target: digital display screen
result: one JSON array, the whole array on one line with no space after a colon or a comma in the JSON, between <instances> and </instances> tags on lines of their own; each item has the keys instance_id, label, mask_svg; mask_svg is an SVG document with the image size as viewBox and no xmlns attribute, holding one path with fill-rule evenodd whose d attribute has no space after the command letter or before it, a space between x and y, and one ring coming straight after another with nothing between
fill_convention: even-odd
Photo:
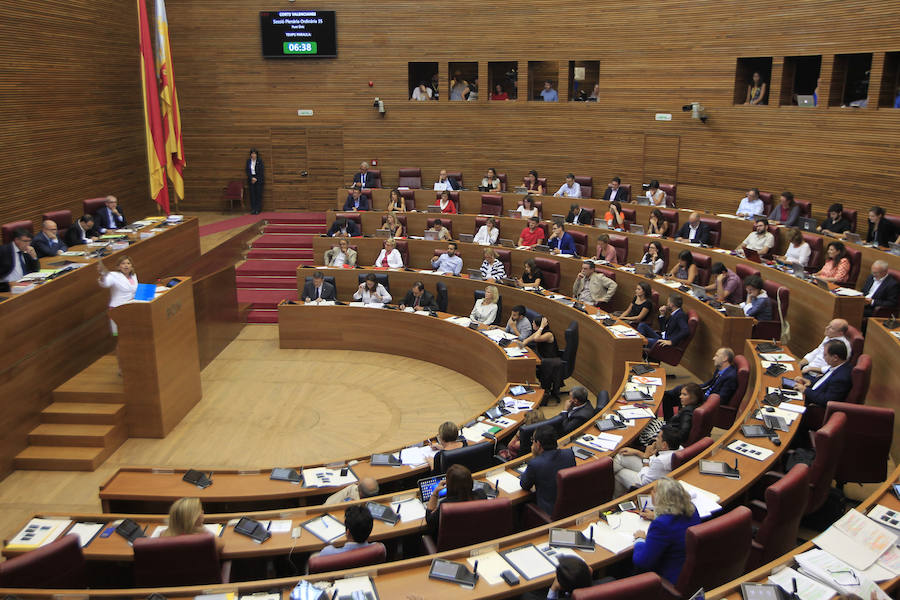
<instances>
[{"instance_id":1,"label":"digital display screen","mask_svg":"<svg viewBox=\"0 0 900 600\"><path fill-rule=\"evenodd\" d=\"M336 20L335 11L261 11L260 19L263 57L268 58L302 58L337 57L336 28Z\"/></svg>"}]
</instances>

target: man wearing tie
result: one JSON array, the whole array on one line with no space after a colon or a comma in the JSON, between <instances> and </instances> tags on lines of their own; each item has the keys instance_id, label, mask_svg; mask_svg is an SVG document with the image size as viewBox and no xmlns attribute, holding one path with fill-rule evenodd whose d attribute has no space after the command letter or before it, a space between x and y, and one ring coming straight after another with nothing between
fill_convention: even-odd
<instances>
[{"instance_id":1,"label":"man wearing tie","mask_svg":"<svg viewBox=\"0 0 900 600\"><path fill-rule=\"evenodd\" d=\"M728 405L737 389L737 372L734 366L734 353L731 348L721 347L714 354L713 361L715 370L711 379L700 386L705 399L714 393L719 395L722 405ZM667 391L663 394L663 415L667 422L674 414L674 408L680 404L680 395L682 386L677 386Z\"/></svg>"},{"instance_id":2,"label":"man wearing tie","mask_svg":"<svg viewBox=\"0 0 900 600\"><path fill-rule=\"evenodd\" d=\"M375 179L373 175L368 172L369 164L363 161L360 166L360 171L354 175L352 188L357 189L372 188L374 187Z\"/></svg>"},{"instance_id":3,"label":"man wearing tie","mask_svg":"<svg viewBox=\"0 0 900 600\"><path fill-rule=\"evenodd\" d=\"M824 355L828 368L820 377L814 379L803 377L795 378L796 385L795 389L804 395L804 405L818 405L825 408L830 401L844 401L852 388L851 365L847 360L848 355L846 346L840 340L832 340L826 345Z\"/></svg>"},{"instance_id":4,"label":"man wearing tie","mask_svg":"<svg viewBox=\"0 0 900 600\"><path fill-rule=\"evenodd\" d=\"M99 239L99 233L95 227L93 216L89 214L85 214L76 221L76 223L69 227L65 234L64 239L66 246L70 247L85 244Z\"/></svg>"},{"instance_id":5,"label":"man wearing tie","mask_svg":"<svg viewBox=\"0 0 900 600\"><path fill-rule=\"evenodd\" d=\"M101 234L107 233L111 230L119 229L126 226L126 220L122 211L117 206L117 198L114 196L107 196L104 207L98 210L96 214L96 227Z\"/></svg>"},{"instance_id":6,"label":"man wearing tie","mask_svg":"<svg viewBox=\"0 0 900 600\"><path fill-rule=\"evenodd\" d=\"M250 199L251 214L260 214L262 205L264 181L264 166L263 162L259 157L256 149L251 149L249 157L246 164L246 173L248 184Z\"/></svg>"},{"instance_id":7,"label":"man wearing tie","mask_svg":"<svg viewBox=\"0 0 900 600\"><path fill-rule=\"evenodd\" d=\"M303 293L304 302L318 301L319 300L332 301L336 300L336 291L334 285L328 282L324 281L324 275L321 271L317 271L313 274L312 281L305 282Z\"/></svg>"},{"instance_id":8,"label":"man wearing tie","mask_svg":"<svg viewBox=\"0 0 900 600\"><path fill-rule=\"evenodd\" d=\"M417 281L406 295L403 301L400 305L401 310L408 307L418 310L438 311L438 307L434 297L431 293L425 290L424 285L421 281Z\"/></svg>"},{"instance_id":9,"label":"man wearing tie","mask_svg":"<svg viewBox=\"0 0 900 600\"><path fill-rule=\"evenodd\" d=\"M42 227L42 231L33 238L32 245L35 249L38 258L49 256L56 256L65 252L68 248L58 237L57 233L58 229L57 224L51 220L44 220Z\"/></svg>"},{"instance_id":10,"label":"man wearing tie","mask_svg":"<svg viewBox=\"0 0 900 600\"><path fill-rule=\"evenodd\" d=\"M15 230L12 243L0 246L0 292L10 292L10 284L18 281L27 274L39 270L40 266L35 250L31 247L32 235L27 229L22 228Z\"/></svg>"}]
</instances>

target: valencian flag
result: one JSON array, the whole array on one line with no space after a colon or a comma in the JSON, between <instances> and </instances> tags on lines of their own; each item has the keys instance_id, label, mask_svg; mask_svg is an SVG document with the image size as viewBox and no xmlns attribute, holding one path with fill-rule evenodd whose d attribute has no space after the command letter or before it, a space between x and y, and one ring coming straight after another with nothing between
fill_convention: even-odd
<instances>
[{"instance_id":1,"label":"valencian flag","mask_svg":"<svg viewBox=\"0 0 900 600\"><path fill-rule=\"evenodd\" d=\"M166 170L178 199L184 199L183 173L185 164L179 107L175 85L171 51L169 42L167 17L164 0L155 0L156 71L159 87L160 105L162 117L162 130L164 135L167 164Z\"/></svg>"},{"instance_id":2,"label":"valencian flag","mask_svg":"<svg viewBox=\"0 0 900 600\"><path fill-rule=\"evenodd\" d=\"M139 20L139 30L145 133L151 196L168 215L169 211L169 203L168 190L165 172L165 151L160 114L158 89L156 83L152 46L145 0L137 0Z\"/></svg>"}]
</instances>

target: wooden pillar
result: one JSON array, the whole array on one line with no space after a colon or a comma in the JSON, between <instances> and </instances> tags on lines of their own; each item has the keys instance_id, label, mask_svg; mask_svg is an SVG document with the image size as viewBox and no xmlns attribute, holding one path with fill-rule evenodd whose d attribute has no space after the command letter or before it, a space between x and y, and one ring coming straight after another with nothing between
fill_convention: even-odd
<instances>
[{"instance_id":1,"label":"wooden pillar","mask_svg":"<svg viewBox=\"0 0 900 600\"><path fill-rule=\"evenodd\" d=\"M779 58L773 58L771 74L771 80L769 84L768 101L770 106L781 106L782 88L784 84L783 77L784 67L783 57Z\"/></svg>"},{"instance_id":2,"label":"wooden pillar","mask_svg":"<svg viewBox=\"0 0 900 600\"><path fill-rule=\"evenodd\" d=\"M822 55L819 77L817 108L828 107L831 94L831 84L833 72L835 55Z\"/></svg>"},{"instance_id":3,"label":"wooden pillar","mask_svg":"<svg viewBox=\"0 0 900 600\"><path fill-rule=\"evenodd\" d=\"M557 78L558 82L557 87L560 102L565 102L568 100L569 88L568 65L568 60L560 60L558 63L558 74Z\"/></svg>"},{"instance_id":4,"label":"wooden pillar","mask_svg":"<svg viewBox=\"0 0 900 600\"><path fill-rule=\"evenodd\" d=\"M878 108L880 99L882 92L883 77L885 64L885 53L881 52L873 53L869 82L867 104L867 108L874 109Z\"/></svg>"}]
</instances>

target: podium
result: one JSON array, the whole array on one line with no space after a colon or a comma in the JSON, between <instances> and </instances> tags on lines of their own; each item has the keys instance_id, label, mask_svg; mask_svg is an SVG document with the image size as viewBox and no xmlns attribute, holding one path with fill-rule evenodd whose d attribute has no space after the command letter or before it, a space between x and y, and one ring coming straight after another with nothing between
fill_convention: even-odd
<instances>
[{"instance_id":1,"label":"podium","mask_svg":"<svg viewBox=\"0 0 900 600\"><path fill-rule=\"evenodd\" d=\"M202 397L195 312L191 277L168 277L160 281L178 280L177 283L148 302L133 302L110 309L110 316L118 326L118 353L123 377L126 418L129 436L161 438L167 435Z\"/></svg>"}]
</instances>

